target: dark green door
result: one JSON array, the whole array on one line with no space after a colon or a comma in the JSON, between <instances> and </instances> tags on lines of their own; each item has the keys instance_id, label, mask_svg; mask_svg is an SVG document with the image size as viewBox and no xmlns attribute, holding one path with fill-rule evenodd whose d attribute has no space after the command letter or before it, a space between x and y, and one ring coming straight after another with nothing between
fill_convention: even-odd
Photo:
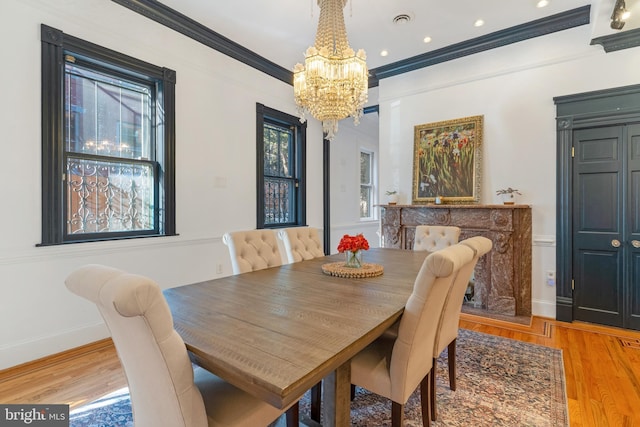
<instances>
[{"instance_id":1,"label":"dark green door","mask_svg":"<svg viewBox=\"0 0 640 427\"><path fill-rule=\"evenodd\" d=\"M573 239L574 319L625 328L640 329L640 216L640 125L628 125L585 129L574 131L573 198Z\"/></svg>"}]
</instances>

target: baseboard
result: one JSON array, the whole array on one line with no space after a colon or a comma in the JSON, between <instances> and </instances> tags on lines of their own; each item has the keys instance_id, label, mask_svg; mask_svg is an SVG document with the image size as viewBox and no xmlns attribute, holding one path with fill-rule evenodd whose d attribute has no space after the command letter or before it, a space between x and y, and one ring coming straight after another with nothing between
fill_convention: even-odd
<instances>
[{"instance_id":1,"label":"baseboard","mask_svg":"<svg viewBox=\"0 0 640 427\"><path fill-rule=\"evenodd\" d=\"M50 336L36 338L32 340L19 342L10 346L0 347L0 373L8 369L51 357L56 354L65 352L87 344L101 340L110 335L104 323L100 322L80 328L66 331L62 333Z\"/></svg>"},{"instance_id":2,"label":"baseboard","mask_svg":"<svg viewBox=\"0 0 640 427\"><path fill-rule=\"evenodd\" d=\"M8 368L0 371L0 382L13 378L25 375L39 370L46 369L67 361L82 357L93 352L103 350L103 349L113 347L112 339L109 337L87 344L45 357Z\"/></svg>"},{"instance_id":3,"label":"baseboard","mask_svg":"<svg viewBox=\"0 0 640 427\"><path fill-rule=\"evenodd\" d=\"M553 319L557 318L556 317L556 308L555 301L551 302L542 300L538 300L532 299L532 315L542 317Z\"/></svg>"}]
</instances>

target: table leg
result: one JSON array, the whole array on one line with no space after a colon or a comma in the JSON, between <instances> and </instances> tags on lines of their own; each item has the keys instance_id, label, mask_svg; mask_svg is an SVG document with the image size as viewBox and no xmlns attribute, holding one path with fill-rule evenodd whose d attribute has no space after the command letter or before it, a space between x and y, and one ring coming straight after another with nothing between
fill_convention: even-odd
<instances>
[{"instance_id":1,"label":"table leg","mask_svg":"<svg viewBox=\"0 0 640 427\"><path fill-rule=\"evenodd\" d=\"M323 381L323 396L322 407L324 419L323 426L334 427L348 427L351 425L350 418L350 406L351 402L350 395L350 379L351 375L350 362L346 362L326 377Z\"/></svg>"}]
</instances>

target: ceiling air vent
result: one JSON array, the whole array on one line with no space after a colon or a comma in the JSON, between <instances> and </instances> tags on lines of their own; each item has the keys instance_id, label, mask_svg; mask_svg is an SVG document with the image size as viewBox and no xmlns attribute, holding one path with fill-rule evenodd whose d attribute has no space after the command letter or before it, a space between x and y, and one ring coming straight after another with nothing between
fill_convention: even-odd
<instances>
[{"instance_id":1,"label":"ceiling air vent","mask_svg":"<svg viewBox=\"0 0 640 427\"><path fill-rule=\"evenodd\" d=\"M401 25L406 24L410 22L412 18L409 14L399 14L393 18L393 23L397 25Z\"/></svg>"}]
</instances>

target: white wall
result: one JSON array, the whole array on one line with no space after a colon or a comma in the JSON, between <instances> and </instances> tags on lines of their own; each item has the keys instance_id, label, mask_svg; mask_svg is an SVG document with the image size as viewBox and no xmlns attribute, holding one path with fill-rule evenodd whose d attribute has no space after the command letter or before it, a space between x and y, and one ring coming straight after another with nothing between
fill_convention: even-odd
<instances>
[{"instance_id":1,"label":"white wall","mask_svg":"<svg viewBox=\"0 0 640 427\"><path fill-rule=\"evenodd\" d=\"M0 370L105 337L107 333L95 307L66 291L63 281L72 270L86 263L101 263L152 277L164 288L214 278L216 264L222 264L222 275L232 274L228 253L221 241L222 234L229 230L255 228L255 102L295 115L292 87L242 64L112 2L103 0L3 0L0 9L0 36L5 40L0 71L3 84L3 101L0 105L0 126L4 153L0 158L0 186L2 193L0 255ZM68 34L176 71L176 158L177 230L180 236L45 247L36 247L41 235L40 28L41 22ZM322 134L319 122L311 121L308 128L308 181L307 220L309 225L322 227Z\"/></svg>"},{"instance_id":2,"label":"white wall","mask_svg":"<svg viewBox=\"0 0 640 427\"><path fill-rule=\"evenodd\" d=\"M412 191L413 131L416 125L476 115L484 115L484 130L481 203L502 203L494 193L497 189L509 186L521 190L520 202L532 205L533 216L533 242L532 301L534 314L555 317L555 288L545 285L545 271L555 270L556 148L555 109L552 97L640 83L640 47L606 54L600 46L590 46L591 33L588 25L526 41L382 80L380 84L380 188L399 188L401 203L410 203Z\"/></svg>"},{"instance_id":3,"label":"white wall","mask_svg":"<svg viewBox=\"0 0 640 427\"><path fill-rule=\"evenodd\" d=\"M336 253L340 239L345 234L354 235L362 232L372 248L379 246L379 208L374 206L375 220L361 220L359 215L360 181L360 154L361 148L374 154L375 172L377 172L379 161L378 144L379 122L377 113L369 113L363 117L360 124L355 126L351 117L340 122L338 132L330 144L330 151L331 173L330 180L331 202L331 253ZM373 193L378 193L376 188Z\"/></svg>"}]
</instances>

